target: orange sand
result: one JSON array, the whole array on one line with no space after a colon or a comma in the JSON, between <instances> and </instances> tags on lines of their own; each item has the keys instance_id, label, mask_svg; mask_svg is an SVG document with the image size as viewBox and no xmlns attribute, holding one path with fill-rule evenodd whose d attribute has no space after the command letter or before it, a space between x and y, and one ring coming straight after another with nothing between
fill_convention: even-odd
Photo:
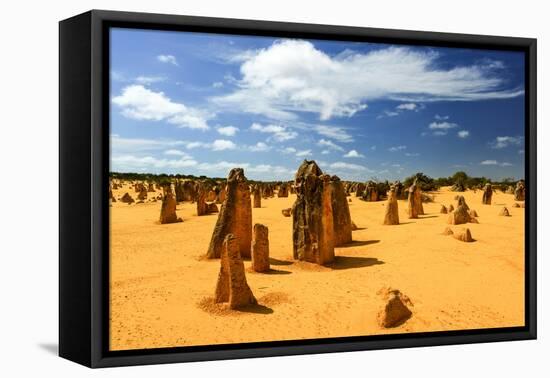
<instances>
[{"instance_id":1,"label":"orange sand","mask_svg":"<svg viewBox=\"0 0 550 378\"><path fill-rule=\"evenodd\" d=\"M245 261L248 282L260 305L246 311L230 311L212 303L220 261L203 260L218 214L197 217L195 204L181 202L176 212L185 222L166 225L158 224L161 202L128 205L117 201L111 208L111 350L116 350L350 336L520 326L524 325L524 208L512 208L513 196L499 192L493 194L493 206L481 205L482 191L463 193L470 208L477 210L479 223L451 227L469 227L476 242L464 243L440 234L446 226L447 215L439 213L440 204L451 205L456 194L444 188L434 193L435 203L423 204L426 214L419 219L406 219L406 201L399 201L400 226L382 226L385 202L364 202L352 196L350 207L352 219L360 229L353 232L353 244L336 249L337 260L331 268L292 260L291 217L283 217L281 210L292 206L296 197L262 199L262 208L253 210L253 222L268 225L272 273L264 274L249 272L250 261ZM398 328L384 329L378 326L376 316L382 304L378 291L387 286L398 289L411 298L413 316ZM117 199L127 191L136 199L137 194L126 186L114 192ZM511 217L497 216L502 204L508 207Z\"/></svg>"}]
</instances>

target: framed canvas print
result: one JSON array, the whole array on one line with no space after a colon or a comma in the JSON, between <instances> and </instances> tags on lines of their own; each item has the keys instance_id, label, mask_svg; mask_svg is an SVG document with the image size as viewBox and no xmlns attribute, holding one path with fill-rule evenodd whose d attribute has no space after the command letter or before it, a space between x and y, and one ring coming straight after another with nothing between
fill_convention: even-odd
<instances>
[{"instance_id":1,"label":"framed canvas print","mask_svg":"<svg viewBox=\"0 0 550 378\"><path fill-rule=\"evenodd\" d=\"M92 11L60 22L60 356L88 366L99 367L529 339L536 338L536 41L532 39L101 11Z\"/></svg>"}]
</instances>

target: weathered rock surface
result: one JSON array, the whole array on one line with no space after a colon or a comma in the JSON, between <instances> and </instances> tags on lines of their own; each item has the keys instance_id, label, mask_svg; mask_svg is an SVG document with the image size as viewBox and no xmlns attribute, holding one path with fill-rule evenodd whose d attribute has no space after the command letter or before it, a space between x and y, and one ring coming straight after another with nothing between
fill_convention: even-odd
<instances>
[{"instance_id":1,"label":"weathered rock surface","mask_svg":"<svg viewBox=\"0 0 550 378\"><path fill-rule=\"evenodd\" d=\"M402 294L399 290L390 289L383 293L383 297L385 302L382 308L378 314L378 322L381 327L386 328L392 328L401 325L411 317L412 313L408 307L412 304L409 298Z\"/></svg>"},{"instance_id":2,"label":"weathered rock surface","mask_svg":"<svg viewBox=\"0 0 550 378\"><path fill-rule=\"evenodd\" d=\"M292 209L293 221L293 255L295 259L316 263L321 265L331 263L334 259L334 233L332 199L332 187L329 176L324 174L315 162L304 160L296 173L294 185L296 189L297 197Z\"/></svg>"},{"instance_id":3,"label":"weathered rock surface","mask_svg":"<svg viewBox=\"0 0 550 378\"><path fill-rule=\"evenodd\" d=\"M453 237L458 240L464 242L472 242L474 241L471 235L471 233L469 229L464 227L457 230L454 232Z\"/></svg>"},{"instance_id":4,"label":"weathered rock surface","mask_svg":"<svg viewBox=\"0 0 550 378\"><path fill-rule=\"evenodd\" d=\"M239 168L235 168L230 171L227 181L227 191L226 198L219 213L207 253L207 258L219 258L221 254L226 235L232 234L237 238L239 245L239 251L242 258L250 258L251 254L252 224L252 210L249 186L243 169Z\"/></svg>"},{"instance_id":5,"label":"weathered rock surface","mask_svg":"<svg viewBox=\"0 0 550 378\"><path fill-rule=\"evenodd\" d=\"M399 219L398 206L396 189L393 185L388 192L388 196L387 203L385 210L385 214L383 224L386 225L399 225Z\"/></svg>"},{"instance_id":6,"label":"weathered rock surface","mask_svg":"<svg viewBox=\"0 0 550 378\"><path fill-rule=\"evenodd\" d=\"M177 203L174 194L169 190L164 196L161 207L160 218L159 220L161 224L167 224L171 223L182 222L183 220L177 217L176 211L176 207Z\"/></svg>"},{"instance_id":7,"label":"weathered rock surface","mask_svg":"<svg viewBox=\"0 0 550 378\"><path fill-rule=\"evenodd\" d=\"M351 242L352 238L351 217L348 203L346 200L346 195L344 187L338 176L332 176L330 181L332 198L331 202L333 218L334 234L334 246L340 246Z\"/></svg>"},{"instance_id":8,"label":"weathered rock surface","mask_svg":"<svg viewBox=\"0 0 550 378\"><path fill-rule=\"evenodd\" d=\"M270 270L269 253L268 227L264 225L258 223L253 226L252 253L252 269L257 272L266 272Z\"/></svg>"},{"instance_id":9,"label":"weathered rock surface","mask_svg":"<svg viewBox=\"0 0 550 378\"><path fill-rule=\"evenodd\" d=\"M258 304L246 280L244 265L239 250L239 240L232 234L227 234L222 245L223 249L221 257L221 265L215 292L215 303L221 303L228 302L231 309L236 309L250 305Z\"/></svg>"}]
</instances>

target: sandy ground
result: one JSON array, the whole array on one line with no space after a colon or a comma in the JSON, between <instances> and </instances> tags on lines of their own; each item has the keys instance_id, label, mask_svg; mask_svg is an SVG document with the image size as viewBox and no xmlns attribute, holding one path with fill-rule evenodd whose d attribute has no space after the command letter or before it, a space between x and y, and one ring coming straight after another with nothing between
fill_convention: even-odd
<instances>
[{"instance_id":1,"label":"sandy ground","mask_svg":"<svg viewBox=\"0 0 550 378\"><path fill-rule=\"evenodd\" d=\"M475 242L465 243L441 234L447 224L447 215L439 213L440 204L452 204L455 194L444 188L433 194L436 201L424 205L426 214L419 219L406 219L406 201L399 201L400 226L382 226L385 202L364 202L352 196L351 217L360 229L353 232L354 243L336 249L337 261L329 268L292 260L291 219L281 215L281 210L292 206L295 196L262 200L262 208L253 210L253 222L268 225L272 271L268 274L249 272L250 261L245 261L248 282L260 305L247 311L221 311L212 302L220 261L203 260L218 214L197 217L195 204L181 202L176 211L185 222L167 225L158 224L161 202L127 205L117 201L111 208L111 349L116 350L350 336L518 326L524 326L524 208L512 208L513 196L499 192L493 194L493 205L481 205L482 191L463 193L469 206L477 211L479 224L468 224ZM377 325L376 316L383 303L378 291L387 287L399 289L413 301L412 318L394 329L384 329ZM126 186L114 192L117 198L127 191L136 199L137 194ZM509 208L511 217L497 216L504 204Z\"/></svg>"}]
</instances>

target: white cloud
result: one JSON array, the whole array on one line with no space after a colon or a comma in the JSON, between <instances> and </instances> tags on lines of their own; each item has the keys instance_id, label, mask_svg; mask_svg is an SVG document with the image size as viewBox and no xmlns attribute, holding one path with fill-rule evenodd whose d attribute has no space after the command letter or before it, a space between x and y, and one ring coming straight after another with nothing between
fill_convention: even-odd
<instances>
[{"instance_id":1,"label":"white cloud","mask_svg":"<svg viewBox=\"0 0 550 378\"><path fill-rule=\"evenodd\" d=\"M144 152L148 151L169 149L186 145L186 141L181 141L162 139L129 138L124 138L112 133L111 138L111 148L114 153L129 153Z\"/></svg>"},{"instance_id":2,"label":"white cloud","mask_svg":"<svg viewBox=\"0 0 550 378\"><path fill-rule=\"evenodd\" d=\"M366 108L366 102L379 99L390 99L408 103L432 101L470 101L486 99L512 98L523 94L523 88L507 88L505 80L495 73L496 65L480 64L443 68L438 64L439 54L433 51L421 51L405 47L390 47L362 53L352 51L332 56L316 48L312 42L300 40L279 40L268 47L249 52L245 55L239 54L241 78L237 81L237 89L232 93L211 99L218 104L228 108L267 116L274 119L295 119L297 112L309 112L317 114L322 121L335 117L349 117Z\"/></svg>"},{"instance_id":3,"label":"white cloud","mask_svg":"<svg viewBox=\"0 0 550 378\"><path fill-rule=\"evenodd\" d=\"M330 151L328 150L324 150L320 153L323 155L331 154L330 153Z\"/></svg>"},{"instance_id":4,"label":"white cloud","mask_svg":"<svg viewBox=\"0 0 550 378\"><path fill-rule=\"evenodd\" d=\"M251 130L263 133L271 134L271 137L277 141L281 142L293 139L297 137L298 133L287 128L283 126L270 124L271 125L264 125L257 123L253 123L250 128Z\"/></svg>"},{"instance_id":5,"label":"white cloud","mask_svg":"<svg viewBox=\"0 0 550 378\"><path fill-rule=\"evenodd\" d=\"M213 151L215 151L232 150L236 148L236 144L229 140L216 140L212 143L211 147Z\"/></svg>"},{"instance_id":6,"label":"white cloud","mask_svg":"<svg viewBox=\"0 0 550 378\"><path fill-rule=\"evenodd\" d=\"M158 55L157 58L157 60L163 63L167 63L178 66L178 63L176 58L172 55Z\"/></svg>"},{"instance_id":7,"label":"white cloud","mask_svg":"<svg viewBox=\"0 0 550 378\"><path fill-rule=\"evenodd\" d=\"M404 145L400 145L398 146L394 146L389 148L388 151L393 152L402 151L400 150L405 150L407 147Z\"/></svg>"},{"instance_id":8,"label":"white cloud","mask_svg":"<svg viewBox=\"0 0 550 378\"><path fill-rule=\"evenodd\" d=\"M361 158L365 156L359 153L355 150L350 150L349 152L342 156L345 158Z\"/></svg>"},{"instance_id":9,"label":"white cloud","mask_svg":"<svg viewBox=\"0 0 550 378\"><path fill-rule=\"evenodd\" d=\"M207 121L209 115L194 108L188 107L181 103L174 102L162 92L156 92L144 87L143 85L131 85L124 88L119 96L113 97L112 102L116 105L121 108L122 115L128 118L139 120L158 121L165 121L180 127L205 130L209 128Z\"/></svg>"},{"instance_id":10,"label":"white cloud","mask_svg":"<svg viewBox=\"0 0 550 378\"><path fill-rule=\"evenodd\" d=\"M256 145L250 146L250 150L256 152L261 152L268 151L271 149L266 143L262 142L258 142Z\"/></svg>"},{"instance_id":11,"label":"white cloud","mask_svg":"<svg viewBox=\"0 0 550 378\"><path fill-rule=\"evenodd\" d=\"M434 130L447 130L458 127L459 126L455 123L447 122L433 122L429 124L429 129Z\"/></svg>"},{"instance_id":12,"label":"white cloud","mask_svg":"<svg viewBox=\"0 0 550 378\"><path fill-rule=\"evenodd\" d=\"M317 133L321 135L344 143L351 142L355 139L342 127L337 126L319 125L314 125L314 129Z\"/></svg>"},{"instance_id":13,"label":"white cloud","mask_svg":"<svg viewBox=\"0 0 550 378\"><path fill-rule=\"evenodd\" d=\"M303 157L310 156L312 155L311 150L307 149L309 150L305 150L296 152L296 156L299 157Z\"/></svg>"},{"instance_id":14,"label":"white cloud","mask_svg":"<svg viewBox=\"0 0 550 378\"><path fill-rule=\"evenodd\" d=\"M327 166L331 169L338 170L343 170L362 171L371 171L366 167L361 165L348 163L344 162L335 162L330 164Z\"/></svg>"},{"instance_id":15,"label":"white cloud","mask_svg":"<svg viewBox=\"0 0 550 378\"><path fill-rule=\"evenodd\" d=\"M297 150L295 148L291 147L287 147L281 150L281 151L286 154L292 154L296 153Z\"/></svg>"},{"instance_id":16,"label":"white cloud","mask_svg":"<svg viewBox=\"0 0 550 378\"><path fill-rule=\"evenodd\" d=\"M186 158L190 158L190 155L187 153L183 151L175 149L169 149L164 152L165 155L178 156L184 157Z\"/></svg>"},{"instance_id":17,"label":"white cloud","mask_svg":"<svg viewBox=\"0 0 550 378\"><path fill-rule=\"evenodd\" d=\"M407 152L406 151L405 156L410 157L415 157L420 156L420 153L411 153Z\"/></svg>"},{"instance_id":18,"label":"white cloud","mask_svg":"<svg viewBox=\"0 0 550 378\"><path fill-rule=\"evenodd\" d=\"M443 116L436 114L434 118L437 120L448 120L449 118L449 116Z\"/></svg>"},{"instance_id":19,"label":"white cloud","mask_svg":"<svg viewBox=\"0 0 550 378\"><path fill-rule=\"evenodd\" d=\"M161 82L166 80L166 78L161 76L137 76L135 80L137 83L145 85L149 85L154 83Z\"/></svg>"},{"instance_id":20,"label":"white cloud","mask_svg":"<svg viewBox=\"0 0 550 378\"><path fill-rule=\"evenodd\" d=\"M525 152L525 150L524 149L520 149L519 151L518 149L518 154L524 154Z\"/></svg>"},{"instance_id":21,"label":"white cloud","mask_svg":"<svg viewBox=\"0 0 550 378\"><path fill-rule=\"evenodd\" d=\"M145 156L141 157L132 155L113 155L111 159L113 170L127 170L136 169L143 170L148 168L151 169L165 169L169 168L174 169L187 168L196 166L198 162L188 157L183 157L180 159L161 159L150 156Z\"/></svg>"},{"instance_id":22,"label":"white cloud","mask_svg":"<svg viewBox=\"0 0 550 378\"><path fill-rule=\"evenodd\" d=\"M329 140L324 139L320 139L317 144L317 145L322 147L326 147L333 150L340 151L344 151L344 149L340 146Z\"/></svg>"},{"instance_id":23,"label":"white cloud","mask_svg":"<svg viewBox=\"0 0 550 378\"><path fill-rule=\"evenodd\" d=\"M445 130L437 130L433 132L432 135L437 136L443 136L448 134L449 133Z\"/></svg>"},{"instance_id":24,"label":"white cloud","mask_svg":"<svg viewBox=\"0 0 550 378\"><path fill-rule=\"evenodd\" d=\"M397 106L396 109L403 110L407 110L412 111L417 109L418 108L417 104L413 103L404 103Z\"/></svg>"},{"instance_id":25,"label":"white cloud","mask_svg":"<svg viewBox=\"0 0 550 378\"><path fill-rule=\"evenodd\" d=\"M222 88L224 86L223 82L214 82L212 85L213 88Z\"/></svg>"},{"instance_id":26,"label":"white cloud","mask_svg":"<svg viewBox=\"0 0 550 378\"><path fill-rule=\"evenodd\" d=\"M226 136L233 136L240 130L236 127L232 126L226 126L224 127L218 127L217 130L219 134Z\"/></svg>"},{"instance_id":27,"label":"white cloud","mask_svg":"<svg viewBox=\"0 0 550 378\"><path fill-rule=\"evenodd\" d=\"M459 138L465 139L466 138L470 135L470 132L467 130L459 130L457 134Z\"/></svg>"},{"instance_id":28,"label":"white cloud","mask_svg":"<svg viewBox=\"0 0 550 378\"><path fill-rule=\"evenodd\" d=\"M513 166L513 164L508 162L499 162L496 160L485 160L481 162L480 161L480 165L488 165L506 167Z\"/></svg>"},{"instance_id":29,"label":"white cloud","mask_svg":"<svg viewBox=\"0 0 550 378\"><path fill-rule=\"evenodd\" d=\"M401 113L397 111L384 110L383 114L382 114L377 117L377 119L380 119L386 117L394 117L399 115Z\"/></svg>"},{"instance_id":30,"label":"white cloud","mask_svg":"<svg viewBox=\"0 0 550 378\"><path fill-rule=\"evenodd\" d=\"M523 141L523 137L519 136L518 137L506 136L497 136L495 140L489 143L490 147L494 149L500 149L505 148L512 145L520 145Z\"/></svg>"}]
</instances>

